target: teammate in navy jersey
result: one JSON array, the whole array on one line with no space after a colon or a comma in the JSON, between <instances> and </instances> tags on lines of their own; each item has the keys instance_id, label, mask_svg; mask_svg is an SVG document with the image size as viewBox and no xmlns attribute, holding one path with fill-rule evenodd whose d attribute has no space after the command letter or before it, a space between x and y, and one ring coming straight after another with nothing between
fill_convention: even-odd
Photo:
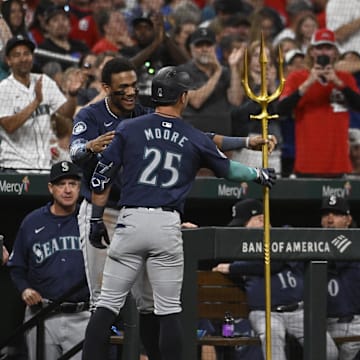
<instances>
[{"instance_id":1,"label":"teammate in navy jersey","mask_svg":"<svg viewBox=\"0 0 360 360\"><path fill-rule=\"evenodd\" d=\"M83 169L82 193L84 199L81 205L78 219L79 221L80 235L91 296L91 304L95 304L100 293L107 243L102 243L102 249L93 247L88 240L91 214L90 180L99 156L104 149L109 145L114 136L114 128L126 119L153 112L153 109L143 107L136 103L137 89L137 80L135 68L131 62L123 58L115 58L107 63L103 69L102 76L103 85L107 93L107 98L82 109L75 118L70 150L72 160ZM146 332L147 336L142 336L142 340L147 350L150 360L158 359L158 350L152 345L158 342L154 324L152 292L145 272L138 280L132 291L137 301L137 305L140 312L140 333ZM244 147L260 151L263 144L267 142L270 152L276 147L277 139L271 135L266 141L260 136L252 136L248 138L227 137L215 134L207 134L222 150L228 151ZM121 173L120 172L112 185L104 215L104 220L109 231L109 240L112 236L119 210L117 203L120 195ZM150 331L154 339L149 336Z\"/></svg>"},{"instance_id":2,"label":"teammate in navy jersey","mask_svg":"<svg viewBox=\"0 0 360 360\"><path fill-rule=\"evenodd\" d=\"M91 179L92 195L92 212L90 240L95 247L102 246L102 240L108 235L102 219L112 182L121 167L122 174L121 195L119 204L121 208L114 235L109 248L104 270L102 288L96 311L91 318L86 334L84 346L84 360L101 359L107 352L110 334L108 329L124 304L125 298L142 267L146 266L153 291L155 314L160 322L160 351L162 360L182 360L182 336L179 314L181 310L180 298L183 270L183 256L180 215L183 211L185 200L200 167L209 167L217 176L236 181L254 181L264 186L272 187L276 177L273 169L252 168L230 160L220 152L208 136L182 121L181 115L188 102L188 91L192 88L190 76L185 72L180 72L174 67L167 67L160 70L154 77L152 85L152 99L156 105L155 113L142 116L122 122L116 129L115 137L103 153Z\"/></svg>"},{"instance_id":3,"label":"teammate in navy jersey","mask_svg":"<svg viewBox=\"0 0 360 360\"><path fill-rule=\"evenodd\" d=\"M286 360L285 346L287 333L293 336L302 344L304 339L303 319L304 315L303 308L303 264L299 262L286 262L274 261L271 265L271 303L272 307L271 314L271 322L272 358L278 360ZM249 318L252 327L260 338L262 345L264 358L266 353L265 312L265 289L264 266L263 261L235 261L231 263L220 263L212 270L235 276L235 279L240 279L239 285L245 289L250 311ZM264 224L263 209L262 203L254 199L246 199L238 202L233 209L233 219L228 226L243 226L247 228L263 228ZM331 337L327 333L327 359L337 359L337 348Z\"/></svg>"},{"instance_id":4,"label":"teammate in navy jersey","mask_svg":"<svg viewBox=\"0 0 360 360\"><path fill-rule=\"evenodd\" d=\"M83 169L83 180L81 186L81 193L84 198L81 205L78 219L79 221L80 234L91 297L92 305L96 302L100 292L103 268L106 254L105 244L103 250L92 247L87 240L89 234L91 211L91 199L90 180L98 160L100 154L113 139L115 129L123 120L152 112L152 109L143 107L135 102L137 93L136 84L137 79L134 66L127 59L117 58L108 61L103 70L102 77L103 84L108 96L104 99L80 110L74 121L70 150L72 160ZM110 230L114 229L118 213L117 202L121 180L120 172L112 188L112 193L109 198L105 215Z\"/></svg>"},{"instance_id":5,"label":"teammate in navy jersey","mask_svg":"<svg viewBox=\"0 0 360 360\"><path fill-rule=\"evenodd\" d=\"M328 330L332 336L358 336L360 333L360 306L359 302L360 292L360 262L337 262L333 261L328 263L328 296L327 300ZM346 228L353 227L353 222L348 201L345 199L334 195L323 199L321 210L321 226L324 228ZM347 342L340 345L339 350L339 360L350 360L355 359L360 349L360 342Z\"/></svg>"},{"instance_id":6,"label":"teammate in navy jersey","mask_svg":"<svg viewBox=\"0 0 360 360\"><path fill-rule=\"evenodd\" d=\"M100 248L96 248L88 242L90 227L90 222L92 206L91 199L90 180L98 160L98 157L114 137L115 129L121 122L129 118L153 112L153 109L144 107L136 103L137 90L136 86L137 82L136 71L132 63L124 58L114 58L106 63L102 72L102 82L107 94L106 98L80 110L74 120L70 150L70 154L73 161L83 169L83 177L81 187L81 193L84 198L81 204L78 218L81 242L90 292L90 299L91 309L95 310L95 305L100 293L103 272L107 249L106 243ZM137 301L137 305L140 312L140 330L141 334L148 329L152 329L155 337L157 325L153 316L153 303L151 290L145 271L139 278L132 291ZM119 212L117 204L120 192L121 174L119 173L117 178L114 182L104 215L104 219L109 230L109 238L111 238ZM157 360L158 348L153 346L154 342L150 336L141 336L150 360Z\"/></svg>"},{"instance_id":7,"label":"teammate in navy jersey","mask_svg":"<svg viewBox=\"0 0 360 360\"><path fill-rule=\"evenodd\" d=\"M80 190L80 169L70 162L64 161L52 166L50 173L49 191L53 198L52 202L28 214L22 222L14 244L14 248L8 263L10 270L11 277L23 300L26 304L25 320L29 320L40 310L52 301L58 299L75 286L80 285L79 289L67 298L59 310L53 313L45 320L44 359L55 360L82 341L90 315L89 308L89 293L86 280L83 257L81 252L77 219L78 208L77 203ZM36 328L32 328L27 335L28 350L30 360L36 360ZM80 359L82 354L77 354L72 359Z\"/></svg>"}]
</instances>

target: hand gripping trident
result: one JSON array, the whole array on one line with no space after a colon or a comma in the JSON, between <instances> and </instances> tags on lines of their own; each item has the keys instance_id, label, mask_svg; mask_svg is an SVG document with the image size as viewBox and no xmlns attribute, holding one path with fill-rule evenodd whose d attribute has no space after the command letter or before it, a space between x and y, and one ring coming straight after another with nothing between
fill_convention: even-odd
<instances>
[{"instance_id":1,"label":"hand gripping trident","mask_svg":"<svg viewBox=\"0 0 360 360\"><path fill-rule=\"evenodd\" d=\"M268 63L266 54L263 34L261 34L261 46L259 60L261 67L261 88L260 95L255 95L249 87L248 78L248 68L247 49L245 50L244 59L244 75L242 81L246 95L254 101L260 104L261 108L261 113L258 115L251 115L250 119L259 119L262 123L262 135L264 139L268 139L268 120L278 118L278 114L270 115L267 110L268 104L280 96L284 86L285 80L283 74L283 60L280 47L278 60L279 66L279 75L280 83L274 94L268 95L267 89L266 68ZM271 288L270 283L271 279L270 260L270 220L269 211L269 188L264 186L263 190L264 203L263 201L264 211L264 238L263 242L264 252L265 284L265 299L266 321L266 360L271 360ZM264 168L268 167L268 148L266 143L262 148L262 165Z\"/></svg>"}]
</instances>

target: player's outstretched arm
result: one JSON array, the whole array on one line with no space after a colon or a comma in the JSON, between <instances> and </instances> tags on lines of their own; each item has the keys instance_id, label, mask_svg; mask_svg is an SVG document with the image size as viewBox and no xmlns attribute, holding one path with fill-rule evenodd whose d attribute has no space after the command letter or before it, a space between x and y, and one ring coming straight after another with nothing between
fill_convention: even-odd
<instances>
[{"instance_id":1,"label":"player's outstretched arm","mask_svg":"<svg viewBox=\"0 0 360 360\"><path fill-rule=\"evenodd\" d=\"M237 149L248 148L252 150L261 151L264 144L267 144L269 153L271 153L275 148L277 144L277 138L273 135L269 135L268 139L264 139L261 135L257 135L246 137L232 137L215 134L212 138L214 142L220 150L224 151L239 150Z\"/></svg>"},{"instance_id":2,"label":"player's outstretched arm","mask_svg":"<svg viewBox=\"0 0 360 360\"><path fill-rule=\"evenodd\" d=\"M266 186L270 188L275 184L276 178L275 169L271 168L254 168L246 166L236 161L230 160L229 172L227 178L228 180L235 181L253 181L261 185Z\"/></svg>"}]
</instances>

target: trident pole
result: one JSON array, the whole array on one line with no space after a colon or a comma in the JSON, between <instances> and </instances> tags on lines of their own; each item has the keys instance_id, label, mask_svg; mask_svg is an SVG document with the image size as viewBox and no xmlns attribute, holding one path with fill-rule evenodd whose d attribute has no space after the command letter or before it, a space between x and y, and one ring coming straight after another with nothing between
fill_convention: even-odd
<instances>
[{"instance_id":1,"label":"trident pole","mask_svg":"<svg viewBox=\"0 0 360 360\"><path fill-rule=\"evenodd\" d=\"M260 94L256 95L250 88L248 80L248 60L247 49L245 50L244 61L244 73L242 81L246 95L252 100L258 103L261 107L261 113L258 115L251 115L250 118L260 120L262 125L262 137L268 140L268 120L278 118L278 114L270 115L267 110L269 103L279 97L283 89L285 81L283 74L283 60L280 48L278 56L279 70L279 85L273 94L268 95L267 86L267 80L266 75L268 59L267 58L263 33L262 32L261 37L259 62L261 66L261 87ZM271 360L271 276L270 255L271 251L270 240L270 218L269 195L269 188L264 186L263 191L264 223L264 236L263 240L264 256L265 286L265 303L266 325L266 360ZM268 148L266 143L262 147L262 167L268 167Z\"/></svg>"}]
</instances>

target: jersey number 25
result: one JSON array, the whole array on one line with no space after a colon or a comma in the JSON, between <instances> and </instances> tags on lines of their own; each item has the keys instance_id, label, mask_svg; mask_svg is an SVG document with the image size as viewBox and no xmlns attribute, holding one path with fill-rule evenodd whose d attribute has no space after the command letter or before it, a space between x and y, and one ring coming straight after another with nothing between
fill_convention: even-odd
<instances>
[{"instance_id":1,"label":"jersey number 25","mask_svg":"<svg viewBox=\"0 0 360 360\"><path fill-rule=\"evenodd\" d=\"M149 163L142 172L139 178L139 183L149 185L159 185L164 188L170 187L177 183L179 176L179 170L181 162L182 155L167 151L163 152L155 147L150 148L146 147L144 153L144 159L150 159ZM158 184L158 175L161 170L166 170L170 172L170 178L168 181Z\"/></svg>"}]
</instances>

